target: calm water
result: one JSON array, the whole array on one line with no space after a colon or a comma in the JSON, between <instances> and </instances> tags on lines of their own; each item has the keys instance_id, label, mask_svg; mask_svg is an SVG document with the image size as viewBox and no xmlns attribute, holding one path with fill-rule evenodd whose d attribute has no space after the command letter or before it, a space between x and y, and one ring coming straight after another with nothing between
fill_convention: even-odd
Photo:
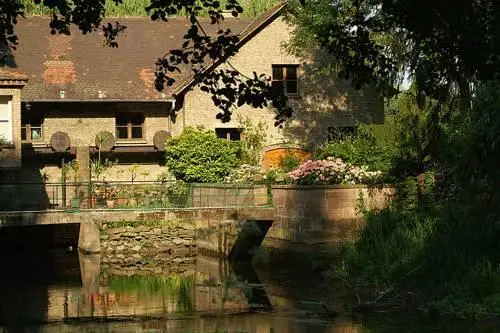
<instances>
[{"instance_id":1,"label":"calm water","mask_svg":"<svg viewBox=\"0 0 500 333\"><path fill-rule=\"evenodd\" d=\"M397 316L367 320L358 320L341 315L334 317L320 305L323 295L316 278L308 272L294 270L294 263L262 265L257 269L248 264L232 266L225 262L200 256L193 262L175 263L180 267L175 266L148 268L148 261L139 271L136 264L120 267L98 257L83 257L74 252L60 250L48 252L3 253L1 257L0 290L0 333L23 332L134 332L149 333L158 332L181 333L207 332L290 333L327 333L406 332L500 332L500 326L493 324L477 327L463 323L428 324L412 316L405 318Z\"/></svg>"}]
</instances>

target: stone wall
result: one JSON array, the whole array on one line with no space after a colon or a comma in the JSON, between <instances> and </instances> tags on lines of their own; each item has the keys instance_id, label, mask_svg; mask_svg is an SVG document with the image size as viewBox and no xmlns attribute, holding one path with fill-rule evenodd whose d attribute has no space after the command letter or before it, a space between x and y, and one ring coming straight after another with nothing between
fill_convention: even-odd
<instances>
[{"instance_id":1,"label":"stone wall","mask_svg":"<svg viewBox=\"0 0 500 333\"><path fill-rule=\"evenodd\" d=\"M383 109L383 102L373 87L365 87L359 90L354 89L350 82L337 78L330 73L321 74L320 69L325 64L331 65L332 59L322 55L312 55L302 58L288 54L284 47L284 43L288 42L293 34L294 27L287 24L283 18L279 17L246 43L231 60L231 64L243 74L252 77L254 72L272 77L272 65L298 65L299 85L299 95L290 97L289 101L294 111L292 120L287 121L284 130L274 126L275 112L272 107L257 109L246 104L234 110L231 122L223 123L214 116L220 111L214 105L210 95L195 87L186 94L183 109L179 114L177 123L173 124L174 132L180 132L184 126L194 126L202 124L209 129L239 127L238 116L248 117L254 125L261 121L268 125L266 139L268 144L279 143L290 140L303 145L313 146L328 140L328 127L345 126L355 126L357 121L372 123L382 123L384 118Z\"/></svg>"},{"instance_id":2,"label":"stone wall","mask_svg":"<svg viewBox=\"0 0 500 333\"><path fill-rule=\"evenodd\" d=\"M134 223L134 227L130 226L115 227L112 223L102 223L101 228L101 249L102 261L110 268L110 274L142 274L183 272L193 270L188 266L194 263L197 252L197 245L195 239L195 224L190 222L158 221L158 222Z\"/></svg>"},{"instance_id":3,"label":"stone wall","mask_svg":"<svg viewBox=\"0 0 500 333\"><path fill-rule=\"evenodd\" d=\"M10 98L11 110L12 142L13 146L9 147L0 147L0 169L18 169L21 165L21 87L2 87L0 90L0 97L6 97Z\"/></svg>"},{"instance_id":4,"label":"stone wall","mask_svg":"<svg viewBox=\"0 0 500 333\"><path fill-rule=\"evenodd\" d=\"M360 198L363 198L364 205L368 210L384 208L396 190L392 187L376 188L372 189L361 185L315 185L311 186L291 185L273 186L272 192L275 215L275 220L266 237L265 244L273 246L273 239L296 242L315 243L334 243L348 239L353 239L364 225L363 217L360 211Z\"/></svg>"},{"instance_id":5,"label":"stone wall","mask_svg":"<svg viewBox=\"0 0 500 333\"><path fill-rule=\"evenodd\" d=\"M260 206L268 204L268 199L267 188L265 185L225 184L192 184L192 200L194 207L247 207Z\"/></svg>"},{"instance_id":6,"label":"stone wall","mask_svg":"<svg viewBox=\"0 0 500 333\"><path fill-rule=\"evenodd\" d=\"M69 135L71 142L71 146L95 146L95 139L97 134L102 131L110 131L115 137L115 120L116 112L141 112L145 115L142 140L118 140L115 138L117 145L152 145L154 134L160 130L164 130L169 131L171 127L171 122L168 116L168 110L171 104L154 102L148 103L104 103L32 103L30 112L43 114L44 119L43 128L43 136L41 141L34 143L34 146L46 146L50 144L51 136L56 132L60 131L65 132Z\"/></svg>"}]
</instances>

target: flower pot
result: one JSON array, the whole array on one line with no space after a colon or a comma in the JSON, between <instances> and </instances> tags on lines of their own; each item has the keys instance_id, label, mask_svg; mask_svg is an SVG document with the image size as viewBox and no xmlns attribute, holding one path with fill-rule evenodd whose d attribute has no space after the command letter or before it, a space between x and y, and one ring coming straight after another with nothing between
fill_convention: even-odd
<instances>
[{"instance_id":1,"label":"flower pot","mask_svg":"<svg viewBox=\"0 0 500 333\"><path fill-rule=\"evenodd\" d=\"M106 201L107 207L107 208L111 208L110 209L114 208L115 204L115 201L113 200L108 200Z\"/></svg>"},{"instance_id":2,"label":"flower pot","mask_svg":"<svg viewBox=\"0 0 500 333\"><path fill-rule=\"evenodd\" d=\"M122 198L119 198L115 199L115 205L122 206L126 206L128 202L128 199Z\"/></svg>"},{"instance_id":3,"label":"flower pot","mask_svg":"<svg viewBox=\"0 0 500 333\"><path fill-rule=\"evenodd\" d=\"M131 206L137 206L137 200L135 199L128 199L128 205Z\"/></svg>"},{"instance_id":4,"label":"flower pot","mask_svg":"<svg viewBox=\"0 0 500 333\"><path fill-rule=\"evenodd\" d=\"M78 198L72 198L70 204L71 208L80 208L80 199Z\"/></svg>"}]
</instances>

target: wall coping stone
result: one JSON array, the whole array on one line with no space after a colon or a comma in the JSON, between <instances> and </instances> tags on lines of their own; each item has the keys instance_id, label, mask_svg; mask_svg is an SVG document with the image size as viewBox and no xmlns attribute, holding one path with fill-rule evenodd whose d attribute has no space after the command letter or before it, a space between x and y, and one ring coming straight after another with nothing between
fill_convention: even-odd
<instances>
[{"instance_id":1,"label":"wall coping stone","mask_svg":"<svg viewBox=\"0 0 500 333\"><path fill-rule=\"evenodd\" d=\"M241 183L212 183L214 184L206 183L193 183L193 188L219 188L240 189L252 189L258 187L264 187L267 185L263 184Z\"/></svg>"},{"instance_id":2,"label":"wall coping stone","mask_svg":"<svg viewBox=\"0 0 500 333\"><path fill-rule=\"evenodd\" d=\"M347 184L325 185L305 185L290 184L286 185L276 185L272 186L272 189L289 190L307 190L330 189L369 189L373 188L374 189L378 189L382 188L384 189L391 188L395 188L395 185L387 184L374 185L356 184Z\"/></svg>"},{"instance_id":3,"label":"wall coping stone","mask_svg":"<svg viewBox=\"0 0 500 333\"><path fill-rule=\"evenodd\" d=\"M3 143L5 144L0 144L0 150L6 149L7 150L11 150L16 148L15 144L9 143Z\"/></svg>"},{"instance_id":4,"label":"wall coping stone","mask_svg":"<svg viewBox=\"0 0 500 333\"><path fill-rule=\"evenodd\" d=\"M305 149L305 148L298 144L286 143L276 143L266 146L262 151L262 153L265 153L273 150L282 149L295 149L302 150L308 152L312 152L308 149Z\"/></svg>"}]
</instances>

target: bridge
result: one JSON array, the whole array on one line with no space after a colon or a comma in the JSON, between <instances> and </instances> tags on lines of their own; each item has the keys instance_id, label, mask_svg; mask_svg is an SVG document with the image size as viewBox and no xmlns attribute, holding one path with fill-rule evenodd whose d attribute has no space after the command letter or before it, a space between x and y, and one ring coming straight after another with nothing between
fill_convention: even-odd
<instances>
[{"instance_id":1,"label":"bridge","mask_svg":"<svg viewBox=\"0 0 500 333\"><path fill-rule=\"evenodd\" d=\"M192 223L196 236L196 242L198 247L213 254L235 260L248 259L261 244L274 220L274 208L270 206L261 206L257 207L227 207L217 208L203 207L152 209L100 209L75 211L67 210L10 211L6 212L0 212L0 227L69 224L80 224L78 249L85 254L99 253L101 249L100 240L100 224L108 222L133 221L139 224L143 221L180 221Z\"/></svg>"}]
</instances>

